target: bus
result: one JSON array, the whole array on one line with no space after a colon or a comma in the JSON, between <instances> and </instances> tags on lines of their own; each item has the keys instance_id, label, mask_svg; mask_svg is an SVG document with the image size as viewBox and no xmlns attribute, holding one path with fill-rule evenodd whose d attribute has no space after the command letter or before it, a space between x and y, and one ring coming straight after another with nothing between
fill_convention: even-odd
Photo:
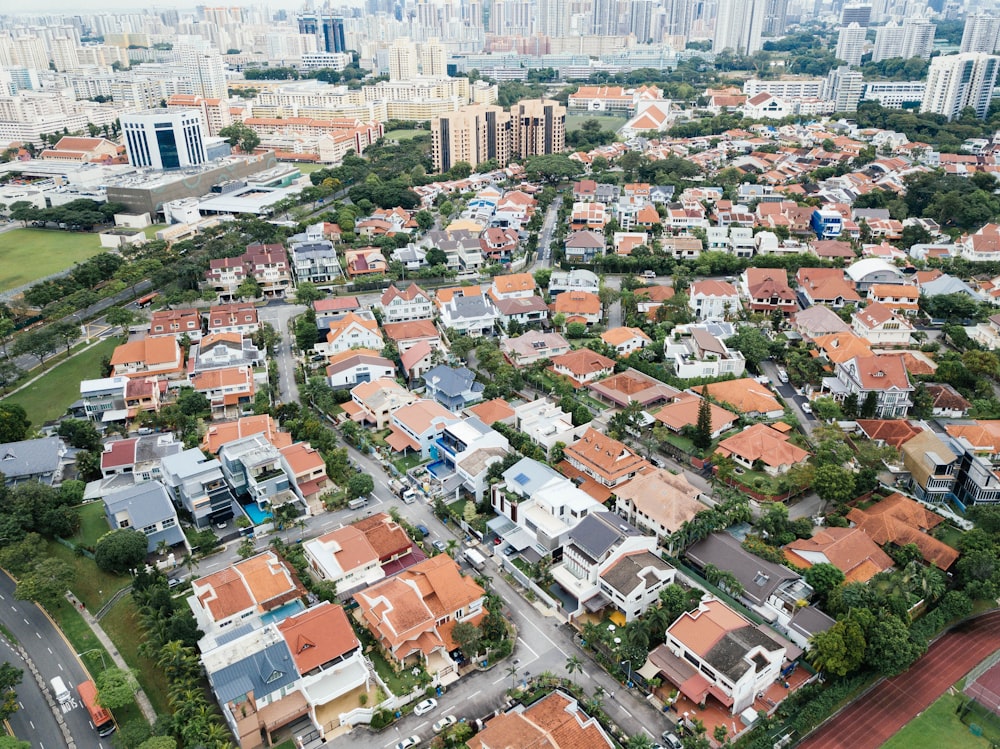
<instances>
[{"instance_id":1,"label":"bus","mask_svg":"<svg viewBox=\"0 0 1000 749\"><path fill-rule=\"evenodd\" d=\"M96 731L100 737L106 737L114 733L117 727L111 712L97 703L97 690L94 682L89 680L78 684L78 690L83 704L89 714L90 719Z\"/></svg>"},{"instance_id":2,"label":"bus","mask_svg":"<svg viewBox=\"0 0 1000 749\"><path fill-rule=\"evenodd\" d=\"M138 308L143 308L148 307L155 298L159 296L158 292L153 292L143 296L136 300L136 304Z\"/></svg>"}]
</instances>

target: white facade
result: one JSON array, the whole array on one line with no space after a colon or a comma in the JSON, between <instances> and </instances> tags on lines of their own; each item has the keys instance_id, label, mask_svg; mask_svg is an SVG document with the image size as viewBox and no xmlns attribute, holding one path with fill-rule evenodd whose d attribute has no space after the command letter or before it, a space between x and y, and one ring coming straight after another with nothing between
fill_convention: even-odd
<instances>
[{"instance_id":1,"label":"white facade","mask_svg":"<svg viewBox=\"0 0 1000 749\"><path fill-rule=\"evenodd\" d=\"M836 58L843 61L850 66L856 66L860 64L863 52L867 28L860 26L857 22L853 22L848 25L839 29L836 51Z\"/></svg>"},{"instance_id":2,"label":"white facade","mask_svg":"<svg viewBox=\"0 0 1000 749\"><path fill-rule=\"evenodd\" d=\"M965 107L972 107L981 119L986 115L997 76L1000 57L979 53L965 53L934 58L930 65L921 111L941 114L950 119L957 117Z\"/></svg>"},{"instance_id":3,"label":"white facade","mask_svg":"<svg viewBox=\"0 0 1000 749\"><path fill-rule=\"evenodd\" d=\"M989 54L995 52L1000 44L1000 17L983 13L978 13L967 16L960 48L960 52L964 53L971 52L979 52Z\"/></svg>"},{"instance_id":4,"label":"white facade","mask_svg":"<svg viewBox=\"0 0 1000 749\"><path fill-rule=\"evenodd\" d=\"M750 55L762 48L762 33L764 21L767 11L767 0L719 0L717 7L715 35L713 42L713 52L717 53L729 48L738 54Z\"/></svg>"},{"instance_id":5,"label":"white facade","mask_svg":"<svg viewBox=\"0 0 1000 749\"><path fill-rule=\"evenodd\" d=\"M134 166L161 169L176 169L198 165L206 162L206 154L202 134L201 116L199 110L167 110L158 109L130 114L123 114L120 119L129 163Z\"/></svg>"}]
</instances>

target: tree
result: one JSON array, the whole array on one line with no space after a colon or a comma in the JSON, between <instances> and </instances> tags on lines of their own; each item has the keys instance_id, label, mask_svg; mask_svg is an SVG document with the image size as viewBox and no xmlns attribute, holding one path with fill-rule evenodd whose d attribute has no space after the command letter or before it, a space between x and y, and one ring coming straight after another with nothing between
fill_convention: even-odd
<instances>
[{"instance_id":1,"label":"tree","mask_svg":"<svg viewBox=\"0 0 1000 749\"><path fill-rule=\"evenodd\" d=\"M3 354L6 358L7 354L7 343L15 331L15 323L10 317L0 317L0 348L2 348Z\"/></svg>"},{"instance_id":2,"label":"tree","mask_svg":"<svg viewBox=\"0 0 1000 749\"><path fill-rule=\"evenodd\" d=\"M317 342L318 332L314 314L309 316L308 312L296 319L295 326L295 333L296 345L301 351L306 352L311 351Z\"/></svg>"},{"instance_id":3,"label":"tree","mask_svg":"<svg viewBox=\"0 0 1000 749\"><path fill-rule=\"evenodd\" d=\"M236 291L237 294L241 299L248 300L256 299L261 296L262 290L260 285L254 277L248 277L240 284Z\"/></svg>"},{"instance_id":4,"label":"tree","mask_svg":"<svg viewBox=\"0 0 1000 749\"><path fill-rule=\"evenodd\" d=\"M571 675L576 672L583 672L583 663L576 655L572 655L567 658L565 665L567 672Z\"/></svg>"},{"instance_id":5,"label":"tree","mask_svg":"<svg viewBox=\"0 0 1000 749\"><path fill-rule=\"evenodd\" d=\"M7 402L0 402L0 443L16 442L26 439L31 423L24 408L18 404Z\"/></svg>"},{"instance_id":6,"label":"tree","mask_svg":"<svg viewBox=\"0 0 1000 749\"><path fill-rule=\"evenodd\" d=\"M564 154L546 154L528 158L526 166L526 175L529 180L539 180L554 184L575 178L583 172L583 165Z\"/></svg>"},{"instance_id":7,"label":"tree","mask_svg":"<svg viewBox=\"0 0 1000 749\"><path fill-rule=\"evenodd\" d=\"M92 422L82 419L68 419L60 423L57 434L62 437L74 448L93 451L101 449L101 436Z\"/></svg>"},{"instance_id":8,"label":"tree","mask_svg":"<svg viewBox=\"0 0 1000 749\"><path fill-rule=\"evenodd\" d=\"M36 602L49 607L54 606L63 600L64 595L75 578L75 569L70 565L55 558L48 558L38 563L30 573L19 580L17 584L15 594L17 598Z\"/></svg>"},{"instance_id":9,"label":"tree","mask_svg":"<svg viewBox=\"0 0 1000 749\"><path fill-rule=\"evenodd\" d=\"M97 703L112 711L126 706L133 703L135 694L138 688L138 684L135 674L130 670L125 670L115 667L106 669L97 675L95 682L97 689Z\"/></svg>"},{"instance_id":10,"label":"tree","mask_svg":"<svg viewBox=\"0 0 1000 749\"><path fill-rule=\"evenodd\" d=\"M147 556L148 548L148 542L145 534L138 530L130 529L117 529L107 533L98 540L95 551L95 561L100 569L111 573L122 574L141 565Z\"/></svg>"},{"instance_id":11,"label":"tree","mask_svg":"<svg viewBox=\"0 0 1000 749\"><path fill-rule=\"evenodd\" d=\"M347 488L348 496L352 499L363 497L369 495L374 489L374 482L373 477L367 474L359 473L350 477L347 484Z\"/></svg>"},{"instance_id":12,"label":"tree","mask_svg":"<svg viewBox=\"0 0 1000 749\"><path fill-rule=\"evenodd\" d=\"M455 642L466 655L473 655L479 653L478 646L482 638L482 632L479 627L468 622L458 622L453 629L452 633L452 637Z\"/></svg>"},{"instance_id":13,"label":"tree","mask_svg":"<svg viewBox=\"0 0 1000 749\"><path fill-rule=\"evenodd\" d=\"M467 523L471 523L477 518L477 513L476 502L470 500L465 503L463 510L463 517Z\"/></svg>"},{"instance_id":14,"label":"tree","mask_svg":"<svg viewBox=\"0 0 1000 749\"><path fill-rule=\"evenodd\" d=\"M433 247L428 250L425 256L425 259L429 267L446 266L448 261L447 255L443 250Z\"/></svg>"},{"instance_id":15,"label":"tree","mask_svg":"<svg viewBox=\"0 0 1000 749\"><path fill-rule=\"evenodd\" d=\"M435 219L432 213L426 210L421 210L414 215L414 219L421 231L428 231L434 224Z\"/></svg>"},{"instance_id":16,"label":"tree","mask_svg":"<svg viewBox=\"0 0 1000 749\"><path fill-rule=\"evenodd\" d=\"M824 503L832 502L838 505L845 504L855 497L855 476L851 471L834 464L823 464L816 468L812 487Z\"/></svg>"},{"instance_id":17,"label":"tree","mask_svg":"<svg viewBox=\"0 0 1000 749\"><path fill-rule=\"evenodd\" d=\"M31 744L28 742L20 740L14 737L0 736L0 749L31 749Z\"/></svg>"},{"instance_id":18,"label":"tree","mask_svg":"<svg viewBox=\"0 0 1000 749\"><path fill-rule=\"evenodd\" d=\"M819 670L840 676L844 676L856 670L864 660L866 645L863 629L851 616L838 622L830 629L812 636L809 653L810 662Z\"/></svg>"},{"instance_id":19,"label":"tree","mask_svg":"<svg viewBox=\"0 0 1000 749\"><path fill-rule=\"evenodd\" d=\"M182 414L193 417L199 417L209 415L211 411L211 404L206 395L191 388L181 388L176 400L176 405Z\"/></svg>"},{"instance_id":20,"label":"tree","mask_svg":"<svg viewBox=\"0 0 1000 749\"><path fill-rule=\"evenodd\" d=\"M708 399L709 391L708 384L703 387L703 396L699 404L696 423L692 443L700 450L705 450L711 446L712 440L711 405Z\"/></svg>"},{"instance_id":21,"label":"tree","mask_svg":"<svg viewBox=\"0 0 1000 749\"><path fill-rule=\"evenodd\" d=\"M309 305L325 296L323 292L312 283L307 281L300 281L296 289L295 294L296 303L300 304Z\"/></svg>"},{"instance_id":22,"label":"tree","mask_svg":"<svg viewBox=\"0 0 1000 749\"><path fill-rule=\"evenodd\" d=\"M804 573L805 580L816 592L820 596L825 599L831 591L844 582L846 575L838 568L830 563L823 562L812 565Z\"/></svg>"},{"instance_id":23,"label":"tree","mask_svg":"<svg viewBox=\"0 0 1000 749\"><path fill-rule=\"evenodd\" d=\"M725 341L729 348L738 350L742 353L748 364L758 371L760 362L769 357L771 353L771 343L760 329L752 326L744 326L739 329L735 335Z\"/></svg>"},{"instance_id":24,"label":"tree","mask_svg":"<svg viewBox=\"0 0 1000 749\"><path fill-rule=\"evenodd\" d=\"M248 154L253 152L260 143L260 139L256 132L246 125L240 122L238 122L219 130L219 136L225 138L231 147L239 147L241 151Z\"/></svg>"},{"instance_id":25,"label":"tree","mask_svg":"<svg viewBox=\"0 0 1000 749\"><path fill-rule=\"evenodd\" d=\"M0 720L5 721L19 709L15 687L22 682L23 671L13 666L8 662L4 662L0 667Z\"/></svg>"},{"instance_id":26,"label":"tree","mask_svg":"<svg viewBox=\"0 0 1000 749\"><path fill-rule=\"evenodd\" d=\"M173 737L167 736L154 736L149 738L137 747L137 749L177 749L177 742Z\"/></svg>"},{"instance_id":27,"label":"tree","mask_svg":"<svg viewBox=\"0 0 1000 749\"><path fill-rule=\"evenodd\" d=\"M254 540L250 537L245 537L237 549L238 554L242 559L246 559L254 555L256 552Z\"/></svg>"},{"instance_id":28,"label":"tree","mask_svg":"<svg viewBox=\"0 0 1000 749\"><path fill-rule=\"evenodd\" d=\"M108 325L122 328L126 331L131 325L135 323L137 316L133 311L120 307L113 307L104 315Z\"/></svg>"},{"instance_id":29,"label":"tree","mask_svg":"<svg viewBox=\"0 0 1000 749\"><path fill-rule=\"evenodd\" d=\"M15 342L12 349L15 356L29 355L37 359L40 365L44 363L45 358L56 350L57 340L48 327L41 330L23 333Z\"/></svg>"},{"instance_id":30,"label":"tree","mask_svg":"<svg viewBox=\"0 0 1000 749\"><path fill-rule=\"evenodd\" d=\"M866 637L867 645L865 653L865 662L885 676L895 676L906 670L926 650L926 644L915 641L906 625L899 617L883 612L874 622Z\"/></svg>"}]
</instances>

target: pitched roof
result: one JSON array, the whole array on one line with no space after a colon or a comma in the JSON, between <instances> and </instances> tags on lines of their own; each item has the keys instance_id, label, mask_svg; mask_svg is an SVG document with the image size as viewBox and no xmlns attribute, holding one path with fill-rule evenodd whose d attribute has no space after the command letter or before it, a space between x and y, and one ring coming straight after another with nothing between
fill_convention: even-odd
<instances>
[{"instance_id":1,"label":"pitched roof","mask_svg":"<svg viewBox=\"0 0 1000 749\"><path fill-rule=\"evenodd\" d=\"M694 282L690 287L690 297L700 296L724 298L732 298L738 296L738 290L730 283L712 279L707 279ZM635 293L637 296L644 291L644 289L637 289Z\"/></svg>"},{"instance_id":2,"label":"pitched roof","mask_svg":"<svg viewBox=\"0 0 1000 749\"><path fill-rule=\"evenodd\" d=\"M467 408L468 412L476 416L486 425L491 425L495 423L515 416L515 411L505 399L500 398L496 398Z\"/></svg>"},{"instance_id":3,"label":"pitched roof","mask_svg":"<svg viewBox=\"0 0 1000 749\"><path fill-rule=\"evenodd\" d=\"M268 611L277 604L305 596L305 590L295 577L291 569L271 550L238 562L222 570L196 580L193 584L195 596L216 622L251 608L261 612Z\"/></svg>"},{"instance_id":4,"label":"pitched roof","mask_svg":"<svg viewBox=\"0 0 1000 749\"><path fill-rule=\"evenodd\" d=\"M552 365L567 369L575 375L583 377L605 370L614 369L614 361L587 348L582 348L551 358Z\"/></svg>"},{"instance_id":5,"label":"pitched roof","mask_svg":"<svg viewBox=\"0 0 1000 749\"><path fill-rule=\"evenodd\" d=\"M894 564L892 559L865 533L859 528L841 528L831 527L817 531L810 539L798 539L784 546L785 557L798 568L808 568L818 563L825 562L832 564L843 572L847 582L866 582L877 573L890 569Z\"/></svg>"},{"instance_id":6,"label":"pitched roof","mask_svg":"<svg viewBox=\"0 0 1000 749\"><path fill-rule=\"evenodd\" d=\"M648 343L652 340L645 332L638 328L628 327L617 327L605 331L601 336L602 341L612 346L616 347L632 340L638 338Z\"/></svg>"},{"instance_id":7,"label":"pitched roof","mask_svg":"<svg viewBox=\"0 0 1000 749\"><path fill-rule=\"evenodd\" d=\"M495 276L493 280L493 287L499 295L535 290L536 285L534 277L529 273L515 273L503 275Z\"/></svg>"},{"instance_id":8,"label":"pitched roof","mask_svg":"<svg viewBox=\"0 0 1000 749\"><path fill-rule=\"evenodd\" d=\"M405 530L386 513L378 513L369 517L355 522L353 526L364 533L369 543L383 562L401 554L412 548L412 543Z\"/></svg>"},{"instance_id":9,"label":"pitched roof","mask_svg":"<svg viewBox=\"0 0 1000 749\"><path fill-rule=\"evenodd\" d=\"M638 587L644 585L648 588L656 585L660 578L654 575L643 574L644 570L651 568L664 572L675 569L657 555L647 550L641 550L622 555L619 559L600 573L601 580L613 589L628 597Z\"/></svg>"},{"instance_id":10,"label":"pitched roof","mask_svg":"<svg viewBox=\"0 0 1000 749\"><path fill-rule=\"evenodd\" d=\"M625 406L634 401L646 406L662 401L671 400L678 396L680 391L665 383L635 369L630 368L625 371L596 382L589 383L588 388L600 396L621 406Z\"/></svg>"},{"instance_id":11,"label":"pitched roof","mask_svg":"<svg viewBox=\"0 0 1000 749\"><path fill-rule=\"evenodd\" d=\"M490 720L482 731L468 740L467 745L472 749L602 749L614 746L596 720L583 713L576 702L561 692L555 691L526 709L519 706L510 712L504 713Z\"/></svg>"},{"instance_id":12,"label":"pitched roof","mask_svg":"<svg viewBox=\"0 0 1000 749\"><path fill-rule=\"evenodd\" d=\"M766 386L751 378L743 378L712 383L709 388L709 394L711 398L721 403L732 406L740 413L765 413L783 410L781 405ZM702 395L705 386L696 386L690 389Z\"/></svg>"},{"instance_id":13,"label":"pitched roof","mask_svg":"<svg viewBox=\"0 0 1000 749\"><path fill-rule=\"evenodd\" d=\"M299 672L305 674L358 648L360 644L341 606L324 601L303 612L285 619L277 625L288 646Z\"/></svg>"},{"instance_id":14,"label":"pitched roof","mask_svg":"<svg viewBox=\"0 0 1000 749\"><path fill-rule=\"evenodd\" d=\"M591 471L607 478L613 478L624 474L637 472L650 465L645 459L630 449L623 443L599 432L591 427L589 427L580 439L565 448L564 453L567 459L574 460Z\"/></svg>"},{"instance_id":15,"label":"pitched roof","mask_svg":"<svg viewBox=\"0 0 1000 749\"><path fill-rule=\"evenodd\" d=\"M655 418L665 424L674 431L679 431L686 426L693 426L697 423L698 415L703 399L699 397L687 394L687 397L682 397L675 401L664 406L655 414ZM713 403L709 403L711 418L711 432L716 433L723 429L726 425L730 426L738 420L738 415L718 406ZM708 395L713 396L711 388Z\"/></svg>"},{"instance_id":16,"label":"pitched roof","mask_svg":"<svg viewBox=\"0 0 1000 749\"><path fill-rule=\"evenodd\" d=\"M902 358L897 356L886 356L873 354L868 356L857 356L839 366L854 367L858 379L863 389L880 391L895 388L903 390L912 389Z\"/></svg>"},{"instance_id":17,"label":"pitched roof","mask_svg":"<svg viewBox=\"0 0 1000 749\"><path fill-rule=\"evenodd\" d=\"M868 438L873 441L881 441L898 449L906 442L914 436L920 433L920 429L914 426L908 420L892 419L857 419L855 423Z\"/></svg>"},{"instance_id":18,"label":"pitched roof","mask_svg":"<svg viewBox=\"0 0 1000 749\"><path fill-rule=\"evenodd\" d=\"M114 366L137 362L141 362L147 367L159 365L176 363L182 356L178 343L173 337L151 336L122 344L116 347L109 363Z\"/></svg>"},{"instance_id":19,"label":"pitched roof","mask_svg":"<svg viewBox=\"0 0 1000 749\"><path fill-rule=\"evenodd\" d=\"M783 582L800 579L801 575L787 567L761 558L743 548L740 541L728 534L715 532L688 548L685 555L702 568L709 564L734 574L743 586L745 595L751 600L759 604L764 603Z\"/></svg>"},{"instance_id":20,"label":"pitched roof","mask_svg":"<svg viewBox=\"0 0 1000 749\"><path fill-rule=\"evenodd\" d=\"M234 421L224 422L213 422L208 428L203 438L201 448L215 455L223 445L232 441L256 434L263 434L272 445L279 449L292 444L292 438L289 433L280 431L277 422L267 414L242 417Z\"/></svg>"},{"instance_id":21,"label":"pitched roof","mask_svg":"<svg viewBox=\"0 0 1000 749\"><path fill-rule=\"evenodd\" d=\"M815 344L828 360L836 364L847 361L859 355L864 356L871 355L871 349L867 340L858 336L851 331L841 333L835 333L819 336L814 339Z\"/></svg>"},{"instance_id":22,"label":"pitched roof","mask_svg":"<svg viewBox=\"0 0 1000 749\"><path fill-rule=\"evenodd\" d=\"M688 481L685 475L672 473L662 469L655 469L638 475L630 481L615 489L614 493L619 499L630 501L638 511L652 519L670 533L676 532L686 522L706 508L697 498L702 493Z\"/></svg>"},{"instance_id":23,"label":"pitched roof","mask_svg":"<svg viewBox=\"0 0 1000 749\"><path fill-rule=\"evenodd\" d=\"M847 518L855 523L879 545L890 543L901 546L913 543L919 548L924 559L943 570L949 569L959 556L958 551L931 536L927 532L943 522L944 518L927 509L917 502L899 493L895 493L866 509L852 508L848 513Z\"/></svg>"},{"instance_id":24,"label":"pitched roof","mask_svg":"<svg viewBox=\"0 0 1000 749\"><path fill-rule=\"evenodd\" d=\"M571 290L559 294L555 299L553 306L555 312L567 315L595 315L601 312L601 304L599 296L590 292Z\"/></svg>"},{"instance_id":25,"label":"pitched roof","mask_svg":"<svg viewBox=\"0 0 1000 749\"><path fill-rule=\"evenodd\" d=\"M456 415L435 400L429 399L419 399L396 410L393 414L394 419L405 426L415 434L420 435L427 431L435 422L448 421L457 419Z\"/></svg>"},{"instance_id":26,"label":"pitched roof","mask_svg":"<svg viewBox=\"0 0 1000 749\"><path fill-rule=\"evenodd\" d=\"M439 334L433 322L427 319L417 320L383 324L383 331L386 337L396 342L421 338L439 338Z\"/></svg>"},{"instance_id":27,"label":"pitched roof","mask_svg":"<svg viewBox=\"0 0 1000 749\"><path fill-rule=\"evenodd\" d=\"M381 306L386 306L397 298L407 301L412 301L418 297L430 300L430 295L415 283L412 283L402 289L398 287L393 283L386 290L382 295L380 299Z\"/></svg>"},{"instance_id":28,"label":"pitched roof","mask_svg":"<svg viewBox=\"0 0 1000 749\"><path fill-rule=\"evenodd\" d=\"M805 460L810 456L807 451L791 443L788 436L766 424L758 423L733 436L721 441L716 450L726 456L735 455L750 463L760 461L768 466L776 468L794 465Z\"/></svg>"}]
</instances>

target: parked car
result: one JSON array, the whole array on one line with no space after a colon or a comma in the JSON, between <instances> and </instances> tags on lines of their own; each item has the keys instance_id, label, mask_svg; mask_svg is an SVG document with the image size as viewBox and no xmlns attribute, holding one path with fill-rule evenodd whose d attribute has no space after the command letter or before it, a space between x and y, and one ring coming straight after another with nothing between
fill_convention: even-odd
<instances>
[{"instance_id":1,"label":"parked car","mask_svg":"<svg viewBox=\"0 0 1000 749\"><path fill-rule=\"evenodd\" d=\"M801 407L803 412L807 414L812 414L813 410L810 403L806 400Z\"/></svg>"},{"instance_id":2,"label":"parked car","mask_svg":"<svg viewBox=\"0 0 1000 749\"><path fill-rule=\"evenodd\" d=\"M435 540L432 545L438 552L445 552L446 548L446 544L440 540Z\"/></svg>"},{"instance_id":3,"label":"parked car","mask_svg":"<svg viewBox=\"0 0 1000 749\"><path fill-rule=\"evenodd\" d=\"M664 743L667 749L683 749L683 744L680 739L680 738L670 731L664 731L661 736L661 739Z\"/></svg>"},{"instance_id":4,"label":"parked car","mask_svg":"<svg viewBox=\"0 0 1000 749\"><path fill-rule=\"evenodd\" d=\"M399 742L395 745L395 749L409 749L416 746L420 743L420 737L417 735L413 735L407 738L406 738Z\"/></svg>"},{"instance_id":5,"label":"parked car","mask_svg":"<svg viewBox=\"0 0 1000 749\"><path fill-rule=\"evenodd\" d=\"M445 729L457 723L457 718L453 715L448 715L434 723L432 727L435 733L439 733Z\"/></svg>"},{"instance_id":6,"label":"parked car","mask_svg":"<svg viewBox=\"0 0 1000 749\"><path fill-rule=\"evenodd\" d=\"M782 384L786 384L790 381L786 370L779 368L778 371L778 378Z\"/></svg>"},{"instance_id":7,"label":"parked car","mask_svg":"<svg viewBox=\"0 0 1000 749\"><path fill-rule=\"evenodd\" d=\"M429 529L425 525L419 524L415 526L416 530L425 538L430 535Z\"/></svg>"},{"instance_id":8,"label":"parked car","mask_svg":"<svg viewBox=\"0 0 1000 749\"><path fill-rule=\"evenodd\" d=\"M430 698L425 700L424 700L417 704L414 709L414 715L418 716L422 716L432 711L437 708L438 704L436 699Z\"/></svg>"},{"instance_id":9,"label":"parked car","mask_svg":"<svg viewBox=\"0 0 1000 749\"><path fill-rule=\"evenodd\" d=\"M508 557L512 556L517 550L512 546L509 545L503 549L503 554Z\"/></svg>"}]
</instances>

